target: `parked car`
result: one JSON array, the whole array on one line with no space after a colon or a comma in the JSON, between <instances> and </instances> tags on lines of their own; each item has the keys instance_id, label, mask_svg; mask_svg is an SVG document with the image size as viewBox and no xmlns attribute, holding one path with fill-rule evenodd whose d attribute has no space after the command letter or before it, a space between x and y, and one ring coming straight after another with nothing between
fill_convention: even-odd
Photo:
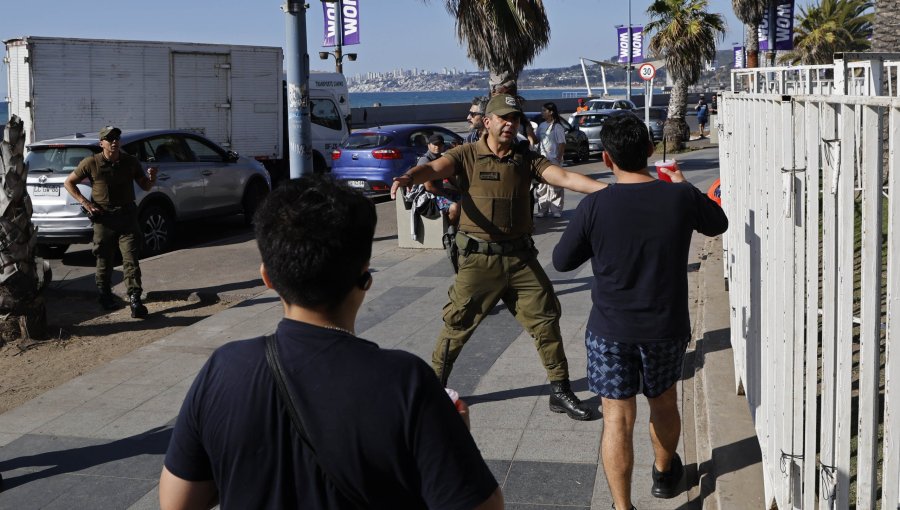
<instances>
[{"instance_id":1,"label":"parked car","mask_svg":"<svg viewBox=\"0 0 900 510\"><path fill-rule=\"evenodd\" d=\"M589 150L592 152L598 152L603 150L602 144L600 138L600 134L603 124L607 118L612 115L634 115L635 112L619 110L607 109L605 110L589 110L574 113L569 119L572 125L576 126L587 135L589 144Z\"/></svg>"},{"instance_id":2,"label":"parked car","mask_svg":"<svg viewBox=\"0 0 900 510\"><path fill-rule=\"evenodd\" d=\"M143 236L143 255L156 254L170 249L175 235L175 223L182 220L242 213L248 224L256 209L271 189L271 177L260 162L226 150L202 136L192 132L176 130L137 130L121 132L121 150L138 158L145 171L148 166L158 166L157 184L147 193L134 184L139 221ZM47 246L61 254L70 244L91 242L93 235L91 222L80 205L68 194L63 185L66 178L84 158L101 151L98 138L76 134L70 137L46 140L29 145L25 163L27 170L26 188L32 200L33 211L32 220L37 229L37 242ZM86 199L91 197L90 183L86 179L77 186Z\"/></svg>"},{"instance_id":3,"label":"parked car","mask_svg":"<svg viewBox=\"0 0 900 510\"><path fill-rule=\"evenodd\" d=\"M636 106L630 100L624 99L593 99L588 101L588 110L635 110Z\"/></svg>"},{"instance_id":4,"label":"parked car","mask_svg":"<svg viewBox=\"0 0 900 510\"><path fill-rule=\"evenodd\" d=\"M667 119L668 107L653 107L651 106L649 110L649 123L648 127L654 142L662 141L664 132L664 124ZM635 112L643 120L643 113L640 109Z\"/></svg>"},{"instance_id":5,"label":"parked car","mask_svg":"<svg viewBox=\"0 0 900 510\"><path fill-rule=\"evenodd\" d=\"M566 135L566 145L564 159L576 162L586 161L589 157L590 152L588 139L587 135L564 119L560 118L560 125L565 129ZM526 112L525 115L536 131L540 123L544 120L540 112Z\"/></svg>"},{"instance_id":6,"label":"parked car","mask_svg":"<svg viewBox=\"0 0 900 510\"><path fill-rule=\"evenodd\" d=\"M441 126L418 124L396 124L356 130L343 140L339 148L332 151L332 177L368 195L383 195L389 193L393 179L415 165L419 157L428 151L428 138L436 133L444 138L445 150L462 143L464 139L455 133Z\"/></svg>"}]
</instances>

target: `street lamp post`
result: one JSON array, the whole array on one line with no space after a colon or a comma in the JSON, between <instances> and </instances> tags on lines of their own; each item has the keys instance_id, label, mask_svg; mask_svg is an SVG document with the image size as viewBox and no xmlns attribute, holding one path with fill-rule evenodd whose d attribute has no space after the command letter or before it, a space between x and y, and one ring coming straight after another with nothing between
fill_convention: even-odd
<instances>
[{"instance_id":1,"label":"street lamp post","mask_svg":"<svg viewBox=\"0 0 900 510\"><path fill-rule=\"evenodd\" d=\"M633 47L634 47L633 42L632 22L631 17L631 0L628 0L628 38L626 79L627 80L626 89L626 98L631 102L632 90L631 75L632 69Z\"/></svg>"},{"instance_id":2,"label":"street lamp post","mask_svg":"<svg viewBox=\"0 0 900 510\"><path fill-rule=\"evenodd\" d=\"M309 64L306 39L306 6L302 0L287 0L282 8L286 16L286 38L285 55L287 86L288 151L290 178L295 179L313 172L310 125L309 98L308 94Z\"/></svg>"},{"instance_id":3,"label":"street lamp post","mask_svg":"<svg viewBox=\"0 0 900 510\"><path fill-rule=\"evenodd\" d=\"M343 8L341 0L322 0L323 3L334 4L336 18L335 21L336 31L335 38L336 48L334 52L326 52L328 51L319 52L319 58L326 61L329 55L335 57L335 68L336 72L343 74L343 58L346 56L351 62L356 60L356 53L347 53L346 55L342 52L344 28L342 14Z\"/></svg>"}]
</instances>

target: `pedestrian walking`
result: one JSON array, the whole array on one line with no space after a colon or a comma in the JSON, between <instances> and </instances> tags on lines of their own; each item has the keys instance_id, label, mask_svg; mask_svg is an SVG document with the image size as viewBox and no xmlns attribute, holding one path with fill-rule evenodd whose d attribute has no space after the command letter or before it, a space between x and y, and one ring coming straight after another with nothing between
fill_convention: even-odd
<instances>
[{"instance_id":1,"label":"pedestrian walking","mask_svg":"<svg viewBox=\"0 0 900 510\"><path fill-rule=\"evenodd\" d=\"M553 253L553 266L560 271L572 271L590 259L593 270L592 306L585 332L589 388L601 397L604 422L601 444L601 458L616 510L631 509L631 480L634 461L632 440L636 411L636 395L641 390L650 404L650 436L655 454L652 472L652 496L668 499L677 495L684 469L676 450L680 435L677 386L691 331L688 304L687 259L693 230L710 237L725 232L729 221L720 207L684 179L680 170L662 170L672 178L672 183L653 178L647 170L647 159L654 149L645 124L633 115L609 116L600 132L604 163L615 174L616 182L603 190L581 200Z\"/></svg>"},{"instance_id":2,"label":"pedestrian walking","mask_svg":"<svg viewBox=\"0 0 900 510\"><path fill-rule=\"evenodd\" d=\"M538 127L537 134L540 153L554 165L562 166L565 153L565 131L560 122L560 118L556 104L551 101L543 105L541 114L544 120ZM564 205L564 189L547 183L539 183L535 191L537 208L535 216L540 218L551 215L555 218L560 218Z\"/></svg>"},{"instance_id":3,"label":"pedestrian walking","mask_svg":"<svg viewBox=\"0 0 900 510\"><path fill-rule=\"evenodd\" d=\"M262 261L260 271L264 284L278 293L285 313L273 335L229 343L216 350L197 376L186 397L175 424L160 479L159 492L161 510L207 508L219 504L223 509L270 508L335 509L364 508L457 508L502 509L502 493L460 415L469 411L462 402L458 410L422 359L404 351L384 349L355 335L353 323L373 279L369 267L376 221L375 205L361 194L320 175L292 180L272 191L255 216L254 227Z\"/></svg>"},{"instance_id":4,"label":"pedestrian walking","mask_svg":"<svg viewBox=\"0 0 900 510\"><path fill-rule=\"evenodd\" d=\"M697 112L697 119L699 127L699 137L704 139L705 135L705 128L708 121L709 111L709 107L704 97L701 93L698 103L695 107L695 111Z\"/></svg>"},{"instance_id":5,"label":"pedestrian walking","mask_svg":"<svg viewBox=\"0 0 900 510\"><path fill-rule=\"evenodd\" d=\"M99 293L99 302L105 310L115 310L118 306L111 291L111 278L117 246L122 255L123 275L131 310L131 316L136 318L145 317L148 312L142 301L141 273L138 259L142 243L138 221L133 182L148 192L156 183L157 167L148 167L146 176L141 165L136 158L120 150L121 129L107 125L98 132L101 152L84 158L66 180L64 185L69 194L80 203L93 223L93 253L96 258L95 280ZM85 198L76 186L84 180L89 180L91 185L91 200Z\"/></svg>"},{"instance_id":6,"label":"pedestrian walking","mask_svg":"<svg viewBox=\"0 0 900 510\"><path fill-rule=\"evenodd\" d=\"M570 388L568 366L559 326L560 308L550 281L540 265L532 238L533 222L531 212L530 187L532 178L581 193L589 193L605 188L606 184L577 173L569 172L529 149L528 142L517 142L517 133L523 114L514 96L500 94L491 98L486 108L484 120L486 135L474 144L465 144L445 152L442 157L425 165L415 167L395 179L390 193L394 199L399 188L454 175L460 188L461 217L456 239L459 247L459 271L449 291L449 301L443 310L444 326L437 340L432 357L432 367L445 383L460 352L479 324L500 299L532 336L551 383L550 409L578 420L588 419L591 415Z\"/></svg>"}]
</instances>

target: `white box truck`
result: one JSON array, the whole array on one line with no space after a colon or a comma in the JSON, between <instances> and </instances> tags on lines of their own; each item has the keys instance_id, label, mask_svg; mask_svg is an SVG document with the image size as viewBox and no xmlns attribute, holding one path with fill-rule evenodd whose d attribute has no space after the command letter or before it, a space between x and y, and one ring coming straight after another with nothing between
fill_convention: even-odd
<instances>
[{"instance_id":1,"label":"white box truck","mask_svg":"<svg viewBox=\"0 0 900 510\"><path fill-rule=\"evenodd\" d=\"M93 134L106 125L115 125L125 129L188 129L202 134L225 148L262 161L276 180L287 176L287 132L282 48L276 47L192 43L110 40L26 36L5 41L10 114L18 115L25 123L27 143L79 133ZM349 131L347 123L350 115L349 95L344 77L337 73L312 73L310 82L313 158L316 171L329 171L332 151Z\"/></svg>"}]
</instances>

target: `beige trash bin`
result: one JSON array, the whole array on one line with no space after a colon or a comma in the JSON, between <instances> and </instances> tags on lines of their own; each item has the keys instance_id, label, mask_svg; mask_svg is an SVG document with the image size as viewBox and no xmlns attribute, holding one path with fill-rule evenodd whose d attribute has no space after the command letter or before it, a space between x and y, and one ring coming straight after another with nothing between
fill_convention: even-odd
<instances>
[{"instance_id":1,"label":"beige trash bin","mask_svg":"<svg viewBox=\"0 0 900 510\"><path fill-rule=\"evenodd\" d=\"M402 195L398 193L395 201L397 216L397 231L399 248L430 248L443 249L442 238L448 226L446 214L442 212L439 218L430 219L417 216L413 219L410 209L406 209ZM410 225L411 220L415 220L415 237L413 237Z\"/></svg>"}]
</instances>

